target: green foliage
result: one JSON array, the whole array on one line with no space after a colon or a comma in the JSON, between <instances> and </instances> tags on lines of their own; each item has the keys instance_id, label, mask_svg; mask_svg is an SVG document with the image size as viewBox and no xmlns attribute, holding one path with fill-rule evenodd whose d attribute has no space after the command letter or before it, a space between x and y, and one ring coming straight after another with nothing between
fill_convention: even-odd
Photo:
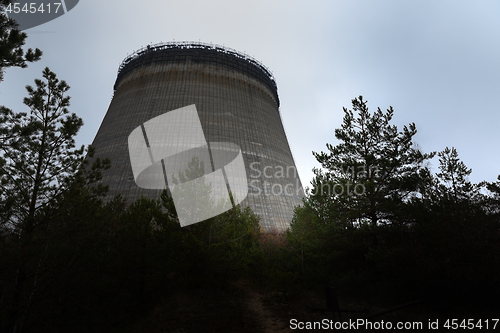
<instances>
[{"instance_id":1,"label":"green foliage","mask_svg":"<svg viewBox=\"0 0 500 333\"><path fill-rule=\"evenodd\" d=\"M204 163L194 156L187 164L187 168L182 172L178 171L178 178L172 175L173 183L170 187L172 197L176 199L176 210L181 218L181 222L182 226L207 219L229 209L232 205L230 200L221 199L217 200L217 195L213 195L215 190L210 182L207 182L205 175Z\"/></svg>"},{"instance_id":2,"label":"green foliage","mask_svg":"<svg viewBox=\"0 0 500 333\"><path fill-rule=\"evenodd\" d=\"M164 203L143 198L129 205L117 196L105 206L94 192L83 182L74 186L58 199L49 222L38 226L26 251L20 250L18 237L1 238L0 248L7 256L0 256L0 281L2 285L2 299L6 300L14 298L20 257L25 257L22 268L26 272L22 296L18 302L16 322L23 327L18 331L28 331L34 328L39 332L54 330L79 332L116 330L122 332L133 322L181 289L202 288L227 288L232 281L255 276L261 268L258 217L249 211L237 207L209 220L186 227L181 227L174 213L165 211L164 207L170 205L171 199L164 194ZM3 307L0 312L0 324L8 331L10 318L8 308Z\"/></svg>"},{"instance_id":3,"label":"green foliage","mask_svg":"<svg viewBox=\"0 0 500 333\"><path fill-rule=\"evenodd\" d=\"M3 309L8 310L3 312L0 325L7 331L23 331L27 326L39 299L43 298L43 291L58 279L50 274L75 261L73 257L62 259L57 255L54 260L48 260L53 249L58 241L64 243L68 241L57 232L66 224L60 218L70 216L81 209L82 204L87 206L88 212L94 212L102 204L96 195L101 195L107 190L104 186L89 187L91 183L100 179L100 170L109 167L109 160L96 160L91 167L86 168L89 162L85 160L85 147L75 148L74 138L83 123L81 119L68 111L69 97L65 95L69 88L65 81L61 81L46 67L43 74L44 80L35 80L36 87L27 86L28 96L23 102L30 108L30 113L16 113L4 107L0 108L0 135L2 139L0 146L0 223L2 234L2 249L9 254L12 261L4 263L5 274L2 280L5 286L2 291ZM90 148L88 152L89 158L94 154ZM78 244L78 238L71 240ZM52 279L46 279L49 275Z\"/></svg>"},{"instance_id":4,"label":"green foliage","mask_svg":"<svg viewBox=\"0 0 500 333\"><path fill-rule=\"evenodd\" d=\"M388 220L392 215L391 207L409 199L419 186L419 172L424 168L422 164L436 153L424 154L416 147L412 140L417 131L414 123L403 127L403 131L399 133L396 125L390 125L394 112L391 106L384 114L379 108L373 115L368 111L367 102L361 96L352 100L353 110L344 109L344 116L341 128L335 130L335 137L341 142L335 146L327 144L329 152L313 153L323 169L313 169L316 175L310 195L311 205L326 222L339 223L346 228L354 222L363 223L368 220L372 226L376 226L379 220Z\"/></svg>"},{"instance_id":5,"label":"green foliage","mask_svg":"<svg viewBox=\"0 0 500 333\"><path fill-rule=\"evenodd\" d=\"M28 34L18 31L18 24L12 19L7 17L5 10L8 5L16 1L11 0L1 0L0 3L0 82L3 81L4 69L11 67L16 67L27 68L27 62L32 62L40 60L42 53L38 48L34 50L30 48L26 51L22 48L24 45Z\"/></svg>"},{"instance_id":6,"label":"green foliage","mask_svg":"<svg viewBox=\"0 0 500 333\"><path fill-rule=\"evenodd\" d=\"M410 143L415 132L414 125L400 133L389 123L393 112L369 115L361 98L354 104L361 118L347 112L339 137L346 139L327 154L316 154L324 163L325 171L317 171L315 187L331 181L345 185L357 181L373 191L357 196L332 196L311 194L295 212L291 228L284 234L261 232L256 214L238 206L205 221L181 228L173 199L165 190L158 201L143 198L129 204L117 196L104 205L101 200L107 188L99 183L101 170L109 167L109 160L93 159L93 150L89 147L86 160L82 150L75 149L72 139L81 123L67 112L66 86L45 70L46 82L38 81L26 102L32 109L31 115L2 111L2 218L4 229L0 242L0 330L7 332L51 331L72 332L127 332L132 324L162 306L173 303L180 292L188 290L226 289L239 280L250 281L287 297L307 289L317 290L332 284L340 296L383 308L422 298L426 299L426 310L436 314L467 314L469 304L482 304L485 309L494 309L499 296L500 256L500 182L475 185L466 180L471 171L459 159L455 149L446 149L440 153L440 172L434 176L422 163L433 154L421 154ZM182 183L204 173L202 164L194 159L177 179ZM346 172L346 166L377 166L380 174ZM34 215L28 215L31 201L16 193L15 185L32 197L38 183ZM373 198L378 225L373 225L370 202ZM365 143L370 153L363 156L361 148ZM210 190L209 184L198 184L202 190ZM479 191L484 187L491 192L487 194ZM37 177L38 164L43 172ZM52 142L49 148L44 143L48 140Z\"/></svg>"},{"instance_id":7,"label":"green foliage","mask_svg":"<svg viewBox=\"0 0 500 333\"><path fill-rule=\"evenodd\" d=\"M290 249L286 259L295 270L302 271L303 284L312 288L322 285L333 285L341 296L362 299L365 303L388 307L419 298L425 298L427 311L442 314L468 313L481 304L484 311L496 308L495 301L500 295L498 284L500 261L499 253L500 227L500 182L472 184L468 179L471 171L459 158L455 148L447 148L439 154L439 172L433 175L424 163L435 155L421 153L411 141L417 129L413 123L400 132L390 124L393 114L392 107L385 114L379 110L373 114L369 114L365 101L360 97L353 100L354 112L344 109L344 123L334 132L340 142L337 146L327 145L329 153L314 153L323 169L315 169L316 176L311 190L302 207L297 208L291 228L286 234ZM350 185L353 192L353 184L361 184L366 191L350 195L327 192L335 185L345 190Z\"/></svg>"},{"instance_id":8,"label":"green foliage","mask_svg":"<svg viewBox=\"0 0 500 333\"><path fill-rule=\"evenodd\" d=\"M473 184L467 178L472 172L472 170L467 168L464 162L459 159L457 150L455 148L451 148L446 147L444 151L438 153L439 159L439 168L440 172L436 174L437 178L440 183L437 187L440 196L447 198L455 203L463 201L469 201L477 199L481 186Z\"/></svg>"},{"instance_id":9,"label":"green foliage","mask_svg":"<svg viewBox=\"0 0 500 333\"><path fill-rule=\"evenodd\" d=\"M162 197L162 204L166 208L169 222L171 226L176 226L178 237L180 244L185 244L185 248L193 248L193 244L198 244L194 246L206 252L197 254L190 252L193 256L201 256L197 258L185 258L183 261L185 265L191 265L196 262L198 266L209 263L214 264L212 272L216 274L223 272L222 280L239 275L253 274L249 269L254 258L259 232L259 218L247 208L243 210L239 205L219 215L196 224L181 228L173 212L175 208L172 199L164 193ZM206 280L209 268L203 267L208 270L204 274L191 276L197 280L202 277ZM187 276L189 272L199 268L190 267L182 271L183 276ZM172 233L172 227L170 227L170 233ZM182 253L188 253L187 249Z\"/></svg>"},{"instance_id":10,"label":"green foliage","mask_svg":"<svg viewBox=\"0 0 500 333\"><path fill-rule=\"evenodd\" d=\"M61 81L46 67L43 73L44 80L35 80L36 88L26 86L29 96L23 100L30 109L30 113L16 113L4 107L0 108L0 134L3 140L0 146L0 195L2 199L0 209L3 219L0 224L4 227L13 228L19 233L23 233L29 236L38 223L48 216L47 209L62 193L68 189L75 175L80 168L84 158L84 147L76 149L74 138L84 122L74 114L68 114L69 97L65 95L69 88L65 81Z\"/></svg>"},{"instance_id":11,"label":"green foliage","mask_svg":"<svg viewBox=\"0 0 500 333\"><path fill-rule=\"evenodd\" d=\"M485 202L485 210L486 210L491 214L497 217L497 220L500 221L500 175L497 177L498 181L493 183L492 181L491 183L485 182L485 184L484 184L491 195L489 196Z\"/></svg>"}]
</instances>

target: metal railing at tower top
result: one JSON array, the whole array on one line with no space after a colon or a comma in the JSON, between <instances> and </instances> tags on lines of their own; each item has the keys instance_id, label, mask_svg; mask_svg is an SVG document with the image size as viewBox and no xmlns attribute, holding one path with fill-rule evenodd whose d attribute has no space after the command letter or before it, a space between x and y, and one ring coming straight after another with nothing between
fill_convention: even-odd
<instances>
[{"instance_id":1,"label":"metal railing at tower top","mask_svg":"<svg viewBox=\"0 0 500 333\"><path fill-rule=\"evenodd\" d=\"M126 57L119 66L114 88L116 90L124 78L131 72L143 66L148 66L153 63L188 62L213 64L222 66L231 70L235 70L248 75L256 79L268 87L271 96L279 107L279 100L276 81L273 74L267 67L257 60L246 54L224 46L199 42L163 42L156 44L151 44L136 51Z\"/></svg>"},{"instance_id":2,"label":"metal railing at tower top","mask_svg":"<svg viewBox=\"0 0 500 333\"><path fill-rule=\"evenodd\" d=\"M118 75L124 67L132 61L144 55L148 52L169 49L201 49L212 50L239 58L248 62L257 67L267 75L269 79L276 83L273 73L266 66L256 59L247 54L228 47L210 43L182 41L180 42L162 42L155 44L150 44L135 51L124 59L119 66Z\"/></svg>"}]
</instances>

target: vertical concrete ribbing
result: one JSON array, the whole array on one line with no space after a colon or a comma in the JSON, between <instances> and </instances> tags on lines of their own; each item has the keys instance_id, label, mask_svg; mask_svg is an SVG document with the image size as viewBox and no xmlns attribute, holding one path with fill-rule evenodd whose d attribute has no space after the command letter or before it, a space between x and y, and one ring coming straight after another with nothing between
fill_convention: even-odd
<instances>
[{"instance_id":1,"label":"vertical concrete ribbing","mask_svg":"<svg viewBox=\"0 0 500 333\"><path fill-rule=\"evenodd\" d=\"M244 60L234 60L231 54L214 53L215 51L199 47L192 50L184 50L179 57L179 51L174 49L176 57L170 57L169 50L151 51L164 53L153 62L146 62L132 69L123 68L115 85L117 89L94 142L98 156L111 158L113 166L104 176L103 181L110 185L110 195L119 194L132 200L142 197L157 198L160 192L152 190L145 190L136 186L133 180L126 142L129 133L136 127L148 120L165 112L192 104L197 105L207 142L229 141L239 145L242 150L249 184L254 180L260 191L260 195L249 188L249 194L242 204L251 208L262 217L262 227L268 230L275 229L282 231L288 227L293 213L293 206L300 204L302 195L300 181L294 177L276 177L266 178L266 174L273 174L281 167L286 171L287 165L295 167L279 115L277 93L271 89L272 83L254 75L252 71L238 70L230 66L231 62ZM298 182L300 188L298 194L291 195L268 193L274 188L283 190L286 185L293 184L293 192ZM256 161L260 172L259 178L249 166ZM241 68L256 65L243 63ZM264 189L264 182L268 183L268 188ZM205 56L210 56L208 63Z\"/></svg>"}]
</instances>

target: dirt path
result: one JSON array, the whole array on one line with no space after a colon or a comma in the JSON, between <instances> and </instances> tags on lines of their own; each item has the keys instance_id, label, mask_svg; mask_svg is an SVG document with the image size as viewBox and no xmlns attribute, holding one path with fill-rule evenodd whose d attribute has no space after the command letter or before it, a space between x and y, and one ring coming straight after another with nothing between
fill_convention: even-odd
<instances>
[{"instance_id":1,"label":"dirt path","mask_svg":"<svg viewBox=\"0 0 500 333\"><path fill-rule=\"evenodd\" d=\"M180 291L164 301L162 305L157 307L153 313L136 324L130 330L131 332L166 333L205 333L212 332L223 333L227 332L256 333L293 333L289 326L289 321L292 314L283 308L283 304L266 295L266 291L244 282L234 284L226 290L200 290Z\"/></svg>"},{"instance_id":2,"label":"dirt path","mask_svg":"<svg viewBox=\"0 0 500 333\"><path fill-rule=\"evenodd\" d=\"M263 295L258 292L247 286L243 286L247 297L244 302L249 311L253 313L256 318L256 321L259 322L261 327L265 333L285 333L292 332L288 324L284 322L279 318L264 304L263 299Z\"/></svg>"}]
</instances>

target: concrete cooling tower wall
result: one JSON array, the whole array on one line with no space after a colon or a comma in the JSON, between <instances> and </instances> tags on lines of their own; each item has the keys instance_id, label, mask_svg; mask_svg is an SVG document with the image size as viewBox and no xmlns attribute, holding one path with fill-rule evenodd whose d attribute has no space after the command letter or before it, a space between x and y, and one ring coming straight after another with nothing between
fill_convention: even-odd
<instances>
[{"instance_id":1,"label":"concrete cooling tower wall","mask_svg":"<svg viewBox=\"0 0 500 333\"><path fill-rule=\"evenodd\" d=\"M220 177L233 192L238 188L240 195L238 201L244 207L249 207L261 217L261 226L267 231L276 230L280 232L289 227L295 206L300 205L303 197L302 187L282 124L276 83L270 71L260 63L248 56L227 48L199 43L183 43L157 44L141 49L125 59L120 66L114 88L114 96L93 143L98 157L109 157L112 162L112 168L104 172L103 182L109 185L109 197L119 194L131 201L141 197L158 198L163 188L167 188L169 169L167 157L184 150L199 149L209 153L205 165L215 173L218 168L223 170ZM231 170L216 165L214 147L227 147L217 143L227 143L234 147L233 157L241 156L244 166L243 178L237 183L231 183ZM195 132L198 136L194 145L191 139ZM190 115L183 123L182 112ZM162 145L161 152L153 145ZM194 125L185 125L188 120ZM169 142L168 148L162 141ZM150 172L143 172L149 166ZM138 166L143 161L144 167Z\"/></svg>"}]
</instances>

